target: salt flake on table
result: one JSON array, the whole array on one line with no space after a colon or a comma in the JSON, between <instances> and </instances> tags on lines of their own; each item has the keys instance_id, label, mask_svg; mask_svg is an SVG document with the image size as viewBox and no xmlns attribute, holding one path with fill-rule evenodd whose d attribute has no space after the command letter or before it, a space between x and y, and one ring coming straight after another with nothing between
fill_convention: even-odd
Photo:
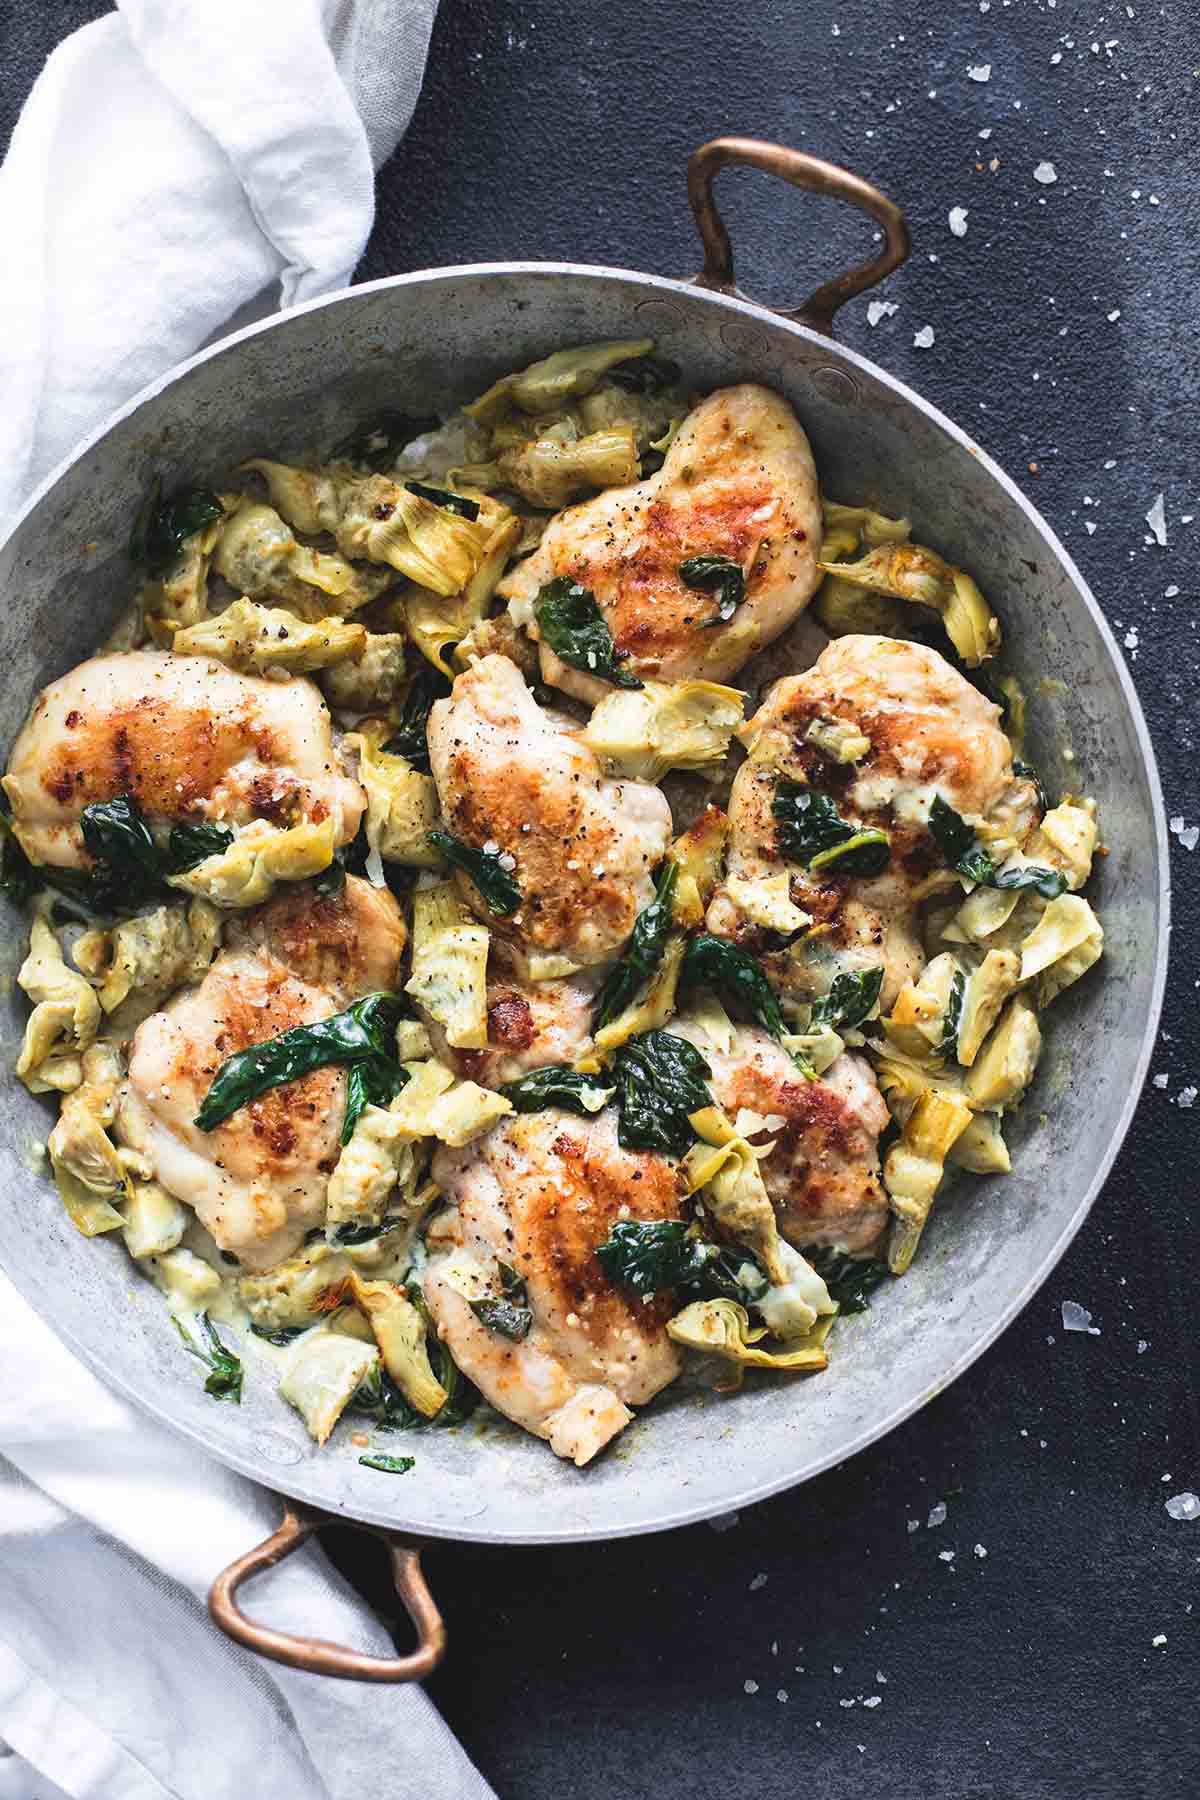
<instances>
[{"instance_id":1,"label":"salt flake on table","mask_svg":"<svg viewBox=\"0 0 1200 1800\"><path fill-rule=\"evenodd\" d=\"M1170 1517L1175 1520L1190 1521L1200 1518L1200 1499L1194 1492L1185 1491L1168 1499L1165 1503L1165 1509Z\"/></svg>"},{"instance_id":2,"label":"salt flake on table","mask_svg":"<svg viewBox=\"0 0 1200 1800\"><path fill-rule=\"evenodd\" d=\"M862 1703L865 1708L872 1709L882 1704L882 1696L875 1695L865 1697Z\"/></svg>"},{"instance_id":3,"label":"salt flake on table","mask_svg":"<svg viewBox=\"0 0 1200 1800\"><path fill-rule=\"evenodd\" d=\"M1165 1071L1154 1075L1152 1079L1154 1087L1165 1090L1168 1085L1169 1075Z\"/></svg>"},{"instance_id":4,"label":"salt flake on table","mask_svg":"<svg viewBox=\"0 0 1200 1800\"><path fill-rule=\"evenodd\" d=\"M929 324L919 329L914 335L913 343L915 347L922 349L932 347L935 341L934 328Z\"/></svg>"},{"instance_id":5,"label":"salt flake on table","mask_svg":"<svg viewBox=\"0 0 1200 1800\"><path fill-rule=\"evenodd\" d=\"M1043 185L1051 185L1057 182L1057 173L1054 164L1044 160L1037 165L1033 172L1034 180Z\"/></svg>"},{"instance_id":6,"label":"salt flake on table","mask_svg":"<svg viewBox=\"0 0 1200 1800\"><path fill-rule=\"evenodd\" d=\"M1177 597L1180 591L1178 584L1169 584L1164 591L1164 597L1171 598Z\"/></svg>"},{"instance_id":7,"label":"salt flake on table","mask_svg":"<svg viewBox=\"0 0 1200 1800\"><path fill-rule=\"evenodd\" d=\"M947 1519L947 1507L943 1501L938 1501L930 1510L927 1521L927 1526L931 1529L941 1526Z\"/></svg>"},{"instance_id":8,"label":"salt flake on table","mask_svg":"<svg viewBox=\"0 0 1200 1800\"><path fill-rule=\"evenodd\" d=\"M1139 645L1139 637L1136 628L1130 628L1126 633L1123 641L1126 648L1132 651L1136 651Z\"/></svg>"},{"instance_id":9,"label":"salt flake on table","mask_svg":"<svg viewBox=\"0 0 1200 1800\"><path fill-rule=\"evenodd\" d=\"M1148 1340L1138 1339L1136 1347L1136 1353L1140 1355L1144 1354L1150 1346Z\"/></svg>"},{"instance_id":10,"label":"salt flake on table","mask_svg":"<svg viewBox=\"0 0 1200 1800\"><path fill-rule=\"evenodd\" d=\"M955 1551L947 1549L939 1552L939 1559L947 1563L952 1563L955 1559Z\"/></svg>"},{"instance_id":11,"label":"salt flake on table","mask_svg":"<svg viewBox=\"0 0 1200 1800\"><path fill-rule=\"evenodd\" d=\"M764 1573L758 1573L751 1581L749 1585L749 1591L754 1592L759 1590L767 1584L769 1577Z\"/></svg>"},{"instance_id":12,"label":"salt flake on table","mask_svg":"<svg viewBox=\"0 0 1200 1800\"><path fill-rule=\"evenodd\" d=\"M1164 493L1159 493L1145 516L1145 520L1151 531L1155 540L1160 547L1165 547L1167 543L1167 531L1165 514Z\"/></svg>"},{"instance_id":13,"label":"salt flake on table","mask_svg":"<svg viewBox=\"0 0 1200 1800\"><path fill-rule=\"evenodd\" d=\"M957 206L950 209L948 216L949 227L952 234L958 238L965 238L967 231L968 208Z\"/></svg>"},{"instance_id":14,"label":"salt flake on table","mask_svg":"<svg viewBox=\"0 0 1200 1800\"><path fill-rule=\"evenodd\" d=\"M874 300L868 303L867 312L868 324L872 327L876 327L883 318L893 316L899 309L899 302L885 300Z\"/></svg>"},{"instance_id":15,"label":"salt flake on table","mask_svg":"<svg viewBox=\"0 0 1200 1800\"><path fill-rule=\"evenodd\" d=\"M1168 1642L1165 1634L1159 1633L1152 1640L1152 1646L1155 1647L1163 1646Z\"/></svg>"},{"instance_id":16,"label":"salt flake on table","mask_svg":"<svg viewBox=\"0 0 1200 1800\"><path fill-rule=\"evenodd\" d=\"M1108 322L1115 322L1121 318L1121 312L1119 308L1114 308L1106 315Z\"/></svg>"},{"instance_id":17,"label":"salt flake on table","mask_svg":"<svg viewBox=\"0 0 1200 1800\"><path fill-rule=\"evenodd\" d=\"M976 82L985 83L990 80L992 65L989 63L977 65L969 65L966 72L969 79Z\"/></svg>"},{"instance_id":18,"label":"salt flake on table","mask_svg":"<svg viewBox=\"0 0 1200 1800\"><path fill-rule=\"evenodd\" d=\"M1194 1105L1200 1091L1193 1085L1183 1087L1175 1098L1175 1104L1182 1109L1191 1109Z\"/></svg>"},{"instance_id":19,"label":"salt flake on table","mask_svg":"<svg viewBox=\"0 0 1200 1800\"><path fill-rule=\"evenodd\" d=\"M759 1684L755 1681L751 1679L746 1679L743 1685L744 1692L748 1695L755 1695L759 1690Z\"/></svg>"},{"instance_id":20,"label":"salt flake on table","mask_svg":"<svg viewBox=\"0 0 1200 1800\"><path fill-rule=\"evenodd\" d=\"M1061 1303L1061 1314L1064 1331L1085 1332L1091 1335L1100 1335L1100 1328L1092 1324L1093 1314L1087 1309L1075 1301L1065 1300Z\"/></svg>"}]
</instances>

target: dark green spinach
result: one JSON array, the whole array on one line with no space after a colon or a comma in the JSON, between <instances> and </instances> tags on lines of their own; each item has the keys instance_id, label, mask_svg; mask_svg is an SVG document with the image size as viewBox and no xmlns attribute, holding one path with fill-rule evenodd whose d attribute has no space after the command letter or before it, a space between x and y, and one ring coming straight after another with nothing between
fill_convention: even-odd
<instances>
[{"instance_id":1,"label":"dark green spinach","mask_svg":"<svg viewBox=\"0 0 1200 1800\"><path fill-rule=\"evenodd\" d=\"M957 970L950 983L943 1019L942 1035L938 1047L938 1054L948 1061L956 1056L966 985L966 976L962 970Z\"/></svg>"},{"instance_id":2,"label":"dark green spinach","mask_svg":"<svg viewBox=\"0 0 1200 1800\"><path fill-rule=\"evenodd\" d=\"M171 826L168 840L167 857L170 873L175 874L187 872L209 857L221 854L231 846L234 840L234 831L220 825L204 823L184 823Z\"/></svg>"},{"instance_id":3,"label":"dark green spinach","mask_svg":"<svg viewBox=\"0 0 1200 1800\"><path fill-rule=\"evenodd\" d=\"M479 891L489 911L496 916L510 916L521 904L521 889L513 873L504 867L499 854L476 849L449 833L436 829L427 834L428 841L447 862L465 872Z\"/></svg>"},{"instance_id":4,"label":"dark green spinach","mask_svg":"<svg viewBox=\"0 0 1200 1800\"><path fill-rule=\"evenodd\" d=\"M251 1322L249 1328L252 1334L277 1347L287 1346L310 1327L302 1326L268 1327Z\"/></svg>"},{"instance_id":5,"label":"dark green spinach","mask_svg":"<svg viewBox=\"0 0 1200 1800\"><path fill-rule=\"evenodd\" d=\"M698 985L708 986L733 1001L757 1023L777 1038L783 1036L786 1029L777 998L765 974L753 957L729 940L701 933L688 942L681 971L681 985L685 988Z\"/></svg>"},{"instance_id":6,"label":"dark green spinach","mask_svg":"<svg viewBox=\"0 0 1200 1800\"><path fill-rule=\"evenodd\" d=\"M461 1424L472 1414L480 1399L479 1392L460 1371L445 1343L439 1337L419 1287L413 1283L407 1290L408 1296L420 1314L426 1328L426 1345L432 1371L448 1397L434 1418L427 1417L411 1405L380 1363L376 1364L360 1384L350 1402L350 1410L372 1417L381 1429L420 1429L432 1426L449 1427Z\"/></svg>"},{"instance_id":7,"label":"dark green spinach","mask_svg":"<svg viewBox=\"0 0 1200 1800\"><path fill-rule=\"evenodd\" d=\"M885 831L855 827L842 818L830 796L797 782L785 779L778 782L772 802L772 814L777 826L776 839L779 850L785 857L816 869L830 867L835 874L874 877L884 872L890 860L890 841Z\"/></svg>"},{"instance_id":8,"label":"dark green spinach","mask_svg":"<svg viewBox=\"0 0 1200 1800\"><path fill-rule=\"evenodd\" d=\"M681 1158L695 1139L688 1115L713 1104L705 1081L712 1071L702 1054L690 1043L661 1029L631 1038L614 1053L610 1070L617 1089L619 1109L618 1140L623 1149L658 1151Z\"/></svg>"},{"instance_id":9,"label":"dark green spinach","mask_svg":"<svg viewBox=\"0 0 1200 1800\"><path fill-rule=\"evenodd\" d=\"M754 1254L739 1247L716 1243L682 1220L620 1220L613 1223L608 1240L597 1246L596 1255L610 1281L644 1299L669 1289L688 1299L731 1298L748 1307L762 1298L769 1285L767 1274Z\"/></svg>"},{"instance_id":10,"label":"dark green spinach","mask_svg":"<svg viewBox=\"0 0 1200 1800\"><path fill-rule=\"evenodd\" d=\"M999 868L964 819L938 794L934 796L929 819L930 830L948 863L961 875L977 884L1006 891L1032 889L1050 901L1065 892L1068 884L1065 877L1058 871L1039 865L1003 870Z\"/></svg>"},{"instance_id":11,"label":"dark green spinach","mask_svg":"<svg viewBox=\"0 0 1200 1800\"><path fill-rule=\"evenodd\" d=\"M431 486L412 480L406 480L404 484L408 491L434 505L472 522L477 521L481 509L478 502L439 487Z\"/></svg>"},{"instance_id":12,"label":"dark green spinach","mask_svg":"<svg viewBox=\"0 0 1200 1800\"><path fill-rule=\"evenodd\" d=\"M135 518L128 546L129 561L144 567L153 578L160 578L168 574L180 561L189 538L224 516L224 508L215 493L200 489L179 489L164 498L161 479L156 476Z\"/></svg>"},{"instance_id":13,"label":"dark green spinach","mask_svg":"<svg viewBox=\"0 0 1200 1800\"><path fill-rule=\"evenodd\" d=\"M334 1064L389 1064L395 1093L409 1077L394 1056L393 1032L403 1005L396 994L376 992L355 1001L348 1009L329 1018L293 1028L224 1060L202 1102L194 1122L200 1130L209 1132L242 1107L269 1090L299 1079L316 1069Z\"/></svg>"},{"instance_id":14,"label":"dark green spinach","mask_svg":"<svg viewBox=\"0 0 1200 1800\"><path fill-rule=\"evenodd\" d=\"M668 859L657 880L655 899L639 913L623 955L607 979L596 1000L592 1024L593 1031L600 1029L621 1013L642 985L650 981L662 961L672 922L672 897L678 874L678 863Z\"/></svg>"},{"instance_id":15,"label":"dark green spinach","mask_svg":"<svg viewBox=\"0 0 1200 1800\"><path fill-rule=\"evenodd\" d=\"M194 1316L194 1336L181 1317L175 1316L174 1321L181 1337L191 1353L208 1365L210 1372L205 1382L205 1392L214 1398L239 1405L242 1397L243 1371L241 1361L220 1339L206 1311Z\"/></svg>"},{"instance_id":16,"label":"dark green spinach","mask_svg":"<svg viewBox=\"0 0 1200 1800\"><path fill-rule=\"evenodd\" d=\"M1035 766L1015 757L1012 764L1014 776L1027 780L1034 786L1039 813L1044 815L1049 806L1048 798L1039 774Z\"/></svg>"},{"instance_id":17,"label":"dark green spinach","mask_svg":"<svg viewBox=\"0 0 1200 1800\"><path fill-rule=\"evenodd\" d=\"M385 753L404 756L419 772L430 773L427 731L430 711L435 701L450 696L451 682L423 657L421 664L408 684L393 733L383 746Z\"/></svg>"},{"instance_id":18,"label":"dark green spinach","mask_svg":"<svg viewBox=\"0 0 1200 1800\"><path fill-rule=\"evenodd\" d=\"M838 1304L840 1314L849 1315L869 1310L869 1297L888 1277L887 1263L872 1256L853 1256L828 1247L808 1246L800 1252L824 1281L832 1299Z\"/></svg>"},{"instance_id":19,"label":"dark green spinach","mask_svg":"<svg viewBox=\"0 0 1200 1800\"><path fill-rule=\"evenodd\" d=\"M606 379L629 392L644 394L657 393L677 382L681 374L680 366L670 359L649 355L642 357L634 357L616 365L608 371Z\"/></svg>"},{"instance_id":20,"label":"dark green spinach","mask_svg":"<svg viewBox=\"0 0 1200 1800\"><path fill-rule=\"evenodd\" d=\"M472 1313L486 1327L514 1342L520 1342L527 1336L532 1326L533 1314L527 1303L527 1284L509 1264L499 1260L497 1265L500 1278L501 1292L500 1296L486 1296L469 1302Z\"/></svg>"},{"instance_id":21,"label":"dark green spinach","mask_svg":"<svg viewBox=\"0 0 1200 1800\"><path fill-rule=\"evenodd\" d=\"M409 1472L415 1465L415 1459L411 1457L400 1457L381 1454L362 1455L357 1459L360 1465L377 1471L398 1474Z\"/></svg>"},{"instance_id":22,"label":"dark green spinach","mask_svg":"<svg viewBox=\"0 0 1200 1800\"><path fill-rule=\"evenodd\" d=\"M827 1025L835 1031L856 1028L866 1020L879 997L884 971L882 965L876 968L842 972L835 977L828 993L812 1003L809 1023L814 1027Z\"/></svg>"},{"instance_id":23,"label":"dark green spinach","mask_svg":"<svg viewBox=\"0 0 1200 1800\"><path fill-rule=\"evenodd\" d=\"M533 1071L500 1087L500 1094L511 1102L517 1113L535 1113L555 1106L583 1117L592 1116L595 1109L585 1105L584 1095L605 1086L600 1076L582 1074L568 1065L551 1065Z\"/></svg>"},{"instance_id":24,"label":"dark green spinach","mask_svg":"<svg viewBox=\"0 0 1200 1800\"><path fill-rule=\"evenodd\" d=\"M745 600L746 585L744 571L738 563L727 556L702 554L685 559L678 566L677 574L687 587L711 593L716 600L717 610L714 617L703 622L707 625L714 626L732 620L737 607Z\"/></svg>"},{"instance_id":25,"label":"dark green spinach","mask_svg":"<svg viewBox=\"0 0 1200 1800\"><path fill-rule=\"evenodd\" d=\"M588 674L610 681L625 689L642 689L643 682L618 664L611 633L592 591L561 575L543 585L534 602L534 613L542 640L565 663Z\"/></svg>"}]
</instances>

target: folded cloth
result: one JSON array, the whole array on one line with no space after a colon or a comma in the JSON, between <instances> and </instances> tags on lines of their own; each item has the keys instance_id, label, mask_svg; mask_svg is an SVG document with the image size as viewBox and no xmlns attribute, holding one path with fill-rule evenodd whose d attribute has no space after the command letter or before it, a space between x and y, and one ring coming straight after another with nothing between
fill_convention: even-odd
<instances>
[{"instance_id":1,"label":"folded cloth","mask_svg":"<svg viewBox=\"0 0 1200 1800\"><path fill-rule=\"evenodd\" d=\"M9 248L0 285L0 518L12 511L79 438L150 379L195 350L264 291L284 305L335 289L349 280L373 221L373 172L406 127L420 86L435 0L121 0L120 11L76 33L53 53L21 116L0 179ZM380 1689L308 1675L253 1658L209 1624L203 1601L214 1574L278 1524L273 1498L109 1393L75 1360L0 1274L0 1752L2 1800L223 1800L363 1800L363 1795L480 1800L490 1792L420 1689ZM388 1655L389 1638L311 1543L270 1576L259 1605L282 1628Z\"/></svg>"}]
</instances>

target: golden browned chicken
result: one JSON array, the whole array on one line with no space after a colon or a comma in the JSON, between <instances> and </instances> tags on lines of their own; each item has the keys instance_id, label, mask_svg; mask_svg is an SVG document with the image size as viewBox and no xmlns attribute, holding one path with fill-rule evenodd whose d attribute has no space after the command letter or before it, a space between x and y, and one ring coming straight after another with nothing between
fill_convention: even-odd
<instances>
[{"instance_id":1,"label":"golden browned chicken","mask_svg":"<svg viewBox=\"0 0 1200 1800\"><path fill-rule=\"evenodd\" d=\"M754 1143L773 1142L774 1147L759 1165L782 1232L798 1248L835 1245L856 1253L876 1245L888 1220L888 1198L882 1186L877 1142L890 1117L867 1060L849 1052L838 1057L817 1081L805 1080L779 1042L757 1027L737 1027L730 1048L722 1051L704 1030L686 1019L673 1021L671 1029L700 1047L712 1070L711 1093L733 1121L746 1112L757 1119L742 1118L738 1128Z\"/></svg>"},{"instance_id":2,"label":"golden browned chicken","mask_svg":"<svg viewBox=\"0 0 1200 1800\"><path fill-rule=\"evenodd\" d=\"M563 575L592 590L627 671L669 682L695 677L724 682L758 650L778 636L807 604L817 586L822 517L815 469L807 438L788 402L762 386L743 384L714 392L687 415L659 471L637 485L609 489L552 520L536 552L507 576L498 591L527 610L544 582ZM679 574L679 564L700 555L731 558L744 572L745 598L728 622L713 623L716 607L712 594L687 585ZM605 682L567 666L543 643L541 658L543 679L582 699L597 702L610 690Z\"/></svg>"},{"instance_id":3,"label":"golden browned chicken","mask_svg":"<svg viewBox=\"0 0 1200 1800\"><path fill-rule=\"evenodd\" d=\"M669 1297L648 1303L630 1299L610 1283L594 1253L619 1218L660 1219L681 1217L684 1191L677 1167L662 1157L622 1150L617 1143L615 1112L585 1121L557 1110L506 1119L475 1146L436 1155L432 1173L450 1205L429 1227L430 1258L424 1280L425 1299L457 1363L497 1409L581 1467L630 1421L630 1407L645 1403L672 1381L680 1369L679 1355L663 1329L674 1308ZM470 1303L502 1292L503 1264L523 1286L532 1320L526 1335L516 1341L481 1322Z\"/></svg>"},{"instance_id":4,"label":"golden browned chicken","mask_svg":"<svg viewBox=\"0 0 1200 1800\"><path fill-rule=\"evenodd\" d=\"M731 829L726 879L709 904L708 929L762 951L761 933L747 913L748 886L787 870L792 902L812 919L815 927L770 961L771 974L800 996L824 993L839 972L884 966L883 1007L924 964L913 896L930 875L947 867L927 822L935 795L1000 842L1019 843L1035 822L1036 794L1031 782L1014 777L1011 745L999 725L999 710L931 648L881 637L847 636L830 643L812 669L779 681L739 734L750 755L733 782L729 808ZM888 832L892 849L887 868L876 877L838 875L836 861L816 870L782 852L780 822L772 813L782 779L827 797L846 824Z\"/></svg>"},{"instance_id":5,"label":"golden browned chicken","mask_svg":"<svg viewBox=\"0 0 1200 1800\"><path fill-rule=\"evenodd\" d=\"M339 1067L323 1067L286 1086L267 1091L208 1133L194 1126L195 1113L223 1061L239 1051L340 1010L358 993L395 985L405 936L402 917L392 895L350 876L340 897L321 898L308 886L247 916L238 945L220 954L199 986L185 989L139 1027L130 1046L128 1077L117 1115L116 1136L147 1158L160 1185L194 1209L218 1245L252 1271L266 1270L291 1253L323 1218L329 1176L339 1159L346 1077Z\"/></svg>"},{"instance_id":6,"label":"golden browned chicken","mask_svg":"<svg viewBox=\"0 0 1200 1800\"><path fill-rule=\"evenodd\" d=\"M492 946L487 979L487 1044L480 1050L450 1048L442 1028L430 1019L428 1025L438 1056L453 1067L461 1076L493 1089L534 1069L554 1064L573 1063L591 1050L591 1014L599 984L598 971L584 971L567 978L531 981L510 964L503 942Z\"/></svg>"},{"instance_id":7,"label":"golden browned chicken","mask_svg":"<svg viewBox=\"0 0 1200 1800\"><path fill-rule=\"evenodd\" d=\"M508 918L491 915L474 885L464 880L463 894L493 931L536 953L563 955L581 966L611 958L629 935L638 911L652 899L652 873L664 856L671 833L670 807L658 788L636 780L611 780L602 775L598 760L565 723L540 709L514 662L491 654L457 677L451 697L432 707L428 731L430 763L449 831L472 847L512 859L511 874L521 890L521 904Z\"/></svg>"},{"instance_id":8,"label":"golden browned chicken","mask_svg":"<svg viewBox=\"0 0 1200 1800\"><path fill-rule=\"evenodd\" d=\"M332 819L335 845L351 840L357 831L364 805L362 790L344 774L333 751L331 719L317 688L305 679L279 683L235 673L209 658L148 651L99 656L79 665L41 692L14 747L3 785L12 805L14 831L33 861L75 867L89 862L78 821L84 806L128 794L151 820L204 820L239 826L259 819L280 827Z\"/></svg>"}]
</instances>

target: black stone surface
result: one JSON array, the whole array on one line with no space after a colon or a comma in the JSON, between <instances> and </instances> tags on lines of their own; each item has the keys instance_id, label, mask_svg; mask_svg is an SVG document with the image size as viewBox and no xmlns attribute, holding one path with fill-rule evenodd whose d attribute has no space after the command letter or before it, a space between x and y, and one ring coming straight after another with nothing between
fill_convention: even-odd
<instances>
[{"instance_id":1,"label":"black stone surface","mask_svg":"<svg viewBox=\"0 0 1200 1800\"><path fill-rule=\"evenodd\" d=\"M452 1653L430 1691L478 1764L507 1800L645 1796L925 1800L1189 1800L1200 1791L1196 1629L1200 1525L1171 1520L1163 1501L1200 1483L1197 1371L1196 1125L1185 1090L1200 1080L1195 937L1200 859L1175 840L1174 963L1156 1072L1111 1180L1074 1247L1023 1316L960 1382L884 1442L802 1489L746 1512L736 1525L580 1549L527 1552L439 1547L426 1560L449 1623ZM841 334L957 417L1017 477L1071 548L1123 639L1160 754L1168 812L1196 823L1197 647L1197 410L1197 32L1186 5L892 0L661 0L655 5L446 0L435 33L427 84L409 135L380 177L378 221L361 275L488 258L570 258L682 275L698 265L682 180L689 149L721 131L776 137L859 169L905 205L916 252L886 290L900 310L871 329L862 299L844 313ZM760 177L728 175L720 191L747 289L781 303L844 263L862 243L862 226ZM45 53L66 30L104 7L0 3L8 47L0 131L11 121ZM382 1568L347 1534L333 1551L379 1597ZM1064 1334L1058 1308L1069 1297L1091 1308L1102 1335ZM1148 545L1144 514L1164 493L1168 546ZM947 214L967 207L967 237L951 235ZM1053 186L1033 179L1041 161L1055 165Z\"/></svg>"}]
</instances>

